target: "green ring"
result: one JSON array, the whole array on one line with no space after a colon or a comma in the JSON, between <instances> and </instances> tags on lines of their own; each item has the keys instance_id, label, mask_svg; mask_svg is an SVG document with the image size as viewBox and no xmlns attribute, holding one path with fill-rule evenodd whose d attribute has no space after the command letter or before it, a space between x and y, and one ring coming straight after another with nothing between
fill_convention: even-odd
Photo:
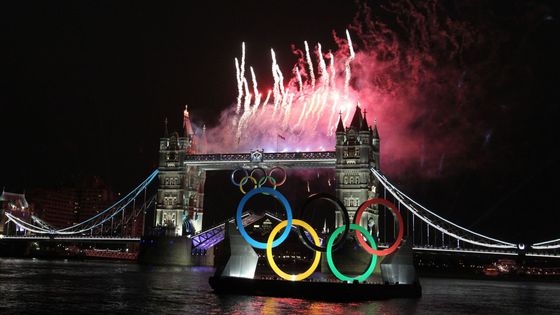
<instances>
[{"instance_id":1,"label":"green ring","mask_svg":"<svg viewBox=\"0 0 560 315\"><path fill-rule=\"evenodd\" d=\"M274 178L270 176L265 176L261 178L260 178L258 182L258 187L263 187L264 184L266 184L266 180L269 179L271 179L273 183L273 189L276 190L276 186L277 187L275 178ZM270 194L266 193L263 192L264 195L268 195Z\"/></svg>"},{"instance_id":2,"label":"green ring","mask_svg":"<svg viewBox=\"0 0 560 315\"><path fill-rule=\"evenodd\" d=\"M344 281L349 281L351 282L355 280L362 282L368 278L373 272L377 261L377 255L372 255L372 259L368 268L361 276L357 277L349 277L340 273L334 264L332 257L332 250L333 244L337 236L344 230L345 226L340 226L333 232L328 241L326 254L327 260L329 267L332 272L339 280ZM366 229L359 225L355 224L350 224L350 230L359 230L366 238L371 245L372 249L377 249L375 242L372 236L368 233Z\"/></svg>"}]
</instances>

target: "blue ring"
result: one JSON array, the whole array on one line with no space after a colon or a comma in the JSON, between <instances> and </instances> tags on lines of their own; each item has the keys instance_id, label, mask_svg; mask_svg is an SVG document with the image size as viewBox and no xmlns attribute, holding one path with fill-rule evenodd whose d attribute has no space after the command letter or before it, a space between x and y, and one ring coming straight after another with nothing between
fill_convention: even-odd
<instances>
[{"instance_id":1,"label":"blue ring","mask_svg":"<svg viewBox=\"0 0 560 315\"><path fill-rule=\"evenodd\" d=\"M231 174L231 181L234 186L238 186L242 183L236 183L234 177L236 172L240 170L244 172L245 174L244 178L245 177L247 177L249 175L247 171L248 170L246 170L242 168L237 168L233 170Z\"/></svg>"},{"instance_id":2,"label":"blue ring","mask_svg":"<svg viewBox=\"0 0 560 315\"><path fill-rule=\"evenodd\" d=\"M292 210L290 205L287 199L278 191L268 187L260 187L250 191L243 197L238 205L236 215L236 224L240 233L247 242L252 246L256 248L262 249L266 249L267 245L266 243L256 241L249 236L242 224L242 212L245 205L248 200L255 195L259 193L269 194L273 196L282 203L285 209L287 217L287 225L280 237L272 242L272 248L276 247L282 243L288 236L290 232L292 225Z\"/></svg>"}]
</instances>

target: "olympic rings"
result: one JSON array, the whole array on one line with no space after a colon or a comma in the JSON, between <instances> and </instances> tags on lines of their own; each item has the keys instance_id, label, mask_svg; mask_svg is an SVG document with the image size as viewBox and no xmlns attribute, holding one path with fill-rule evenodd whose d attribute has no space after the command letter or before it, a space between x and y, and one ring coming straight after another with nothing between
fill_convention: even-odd
<instances>
[{"instance_id":1,"label":"olympic rings","mask_svg":"<svg viewBox=\"0 0 560 315\"><path fill-rule=\"evenodd\" d=\"M402 217L399 211L397 211L396 206L387 200L380 198L373 198L365 201L358 209L354 217L354 223L359 224L361 217L363 213L370 205L375 204L381 204L385 206L391 210L397 219L399 223L399 227L396 241L389 247L383 250L378 250L367 245L363 238L359 234L357 230L356 232L357 238L363 248L369 253L373 255L383 256L388 255L392 253L397 249L401 242L403 237L403 229L404 231L403 221Z\"/></svg>"},{"instance_id":2,"label":"olympic rings","mask_svg":"<svg viewBox=\"0 0 560 315\"><path fill-rule=\"evenodd\" d=\"M377 262L377 255L372 255L371 261L369 266L365 272L361 276L353 278L342 274L335 266L332 257L332 249L335 238L341 233L344 228L343 226L339 226L333 233L329 238L327 245L327 253L326 251L327 262L332 272L339 280L344 281L352 281L356 280L362 282L369 277L374 270L375 266ZM376 248L375 242L373 238L367 230L361 226L356 224L350 224L350 229L355 230L357 233L360 232L368 239L373 248ZM359 239L363 238L360 235L358 238Z\"/></svg>"},{"instance_id":3,"label":"olympic rings","mask_svg":"<svg viewBox=\"0 0 560 315\"><path fill-rule=\"evenodd\" d=\"M330 194L324 193L318 193L312 195L307 198L302 207L300 214L300 218L302 218L305 211L312 202L318 199L322 199L327 200L337 207L342 212L343 224L344 230L341 237L333 246L333 250L335 251L340 248L346 239L350 226L350 221L348 212L346 208L342 202L338 199ZM303 242L305 246L312 250L322 252L326 252L328 248L318 246L310 242L308 238L304 233L303 226L298 226L298 232L300 240Z\"/></svg>"},{"instance_id":4,"label":"olympic rings","mask_svg":"<svg viewBox=\"0 0 560 315\"><path fill-rule=\"evenodd\" d=\"M257 188L258 185L256 179L252 176L245 176L240 182L239 188L242 193L245 194L246 194L246 192L243 188L243 187L247 182L250 178L254 185L253 189Z\"/></svg>"},{"instance_id":5,"label":"olympic rings","mask_svg":"<svg viewBox=\"0 0 560 315\"><path fill-rule=\"evenodd\" d=\"M287 178L287 173L283 168L279 167L275 167L271 168L267 175L266 170L261 167L255 167L250 172L246 169L242 168L237 168L232 171L231 176L231 181L234 186L239 186L240 191L244 194L247 193L243 187L247 183L250 179L254 185L253 189L258 187L262 187L268 182L272 187L274 189L284 184ZM282 171L284 174L280 181L273 177L273 173L276 171ZM237 172L242 171L245 176L240 179L239 182L236 182L235 177ZM257 174L257 171L261 173L259 177Z\"/></svg>"},{"instance_id":6,"label":"olympic rings","mask_svg":"<svg viewBox=\"0 0 560 315\"><path fill-rule=\"evenodd\" d=\"M242 171L246 174L245 175L243 178L247 177L249 175L247 171L248 170L246 170L242 168L237 168L233 170L231 174L231 181L234 186L238 186L241 185L241 181L237 183L235 182L235 178L234 178L237 171Z\"/></svg>"},{"instance_id":7,"label":"olympic rings","mask_svg":"<svg viewBox=\"0 0 560 315\"><path fill-rule=\"evenodd\" d=\"M284 241L288 236L290 232L292 224L292 210L290 205L287 199L278 191L268 187L259 187L250 191L243 197L238 205L236 213L236 222L238 229L240 233L247 242L255 248L264 249L268 248L266 243L256 241L249 236L244 227L242 223L242 218L241 218L243 209L248 200L257 194L261 193L265 194L266 193L271 195L281 202L285 209L288 223L286 228L279 238L272 243L272 248L276 247Z\"/></svg>"},{"instance_id":8,"label":"olympic rings","mask_svg":"<svg viewBox=\"0 0 560 315\"><path fill-rule=\"evenodd\" d=\"M300 219L293 219L291 205L283 194L275 189L286 182L287 176L286 171L280 167L273 167L268 172L260 166L249 170L242 168L235 169L231 175L231 183L236 185L244 195L238 205L235 218L236 223L241 236L252 246L259 249L265 249L268 262L271 268L277 275L286 280L296 281L306 279L316 270L320 261L321 253L326 253L328 266L337 279L344 281L365 281L373 272L379 256L383 256L393 253L398 247L402 241L403 233L403 222L402 217L393 204L386 200L378 198L365 201L358 209L354 217L353 223L350 222L348 211L342 202L337 198L329 194L321 193L309 196L304 203L299 214ZM257 241L250 237L242 223L242 212L248 200L258 194L271 195L281 202L286 212L286 219L274 227L269 235L266 243ZM297 227L298 236L305 246L315 251L315 257L309 269L299 274L289 274L281 270L276 263L272 255L272 250L286 240L292 228L292 224ZM388 249L378 250L375 240L365 228L359 225L364 211L372 204L381 204L389 208L394 214L399 224L399 229L396 241ZM349 230L355 230L358 241L367 252L372 255L370 263L365 272L357 277L350 277L341 273L334 264L332 256L334 251L340 248L346 240ZM324 199L335 205L342 214L343 225L334 230L328 239L325 247L321 247L321 241L315 230L306 222L301 219L311 203L318 199ZM254 186L251 190L245 191L244 186L251 180ZM235 176L240 171L246 175L237 182ZM278 180L272 175L276 172L285 172ZM284 232L275 240L275 238L282 228ZM267 182L273 187L264 187ZM311 239L305 232L310 233Z\"/></svg>"},{"instance_id":9,"label":"olympic rings","mask_svg":"<svg viewBox=\"0 0 560 315\"><path fill-rule=\"evenodd\" d=\"M288 222L286 219L277 225L270 233L267 243L266 250L266 256L269 264L275 273L284 279L292 281L297 281L305 279L311 275L316 269L319 264L321 256L321 251L315 251L315 257L309 269L304 272L299 274L293 275L288 274L281 270L276 264L272 255L272 244L275 237L279 230L287 226ZM293 219L292 222L293 225L303 228L308 231L311 235L316 245L319 246L320 244L320 240L316 232L309 224L304 221L296 219Z\"/></svg>"}]
</instances>

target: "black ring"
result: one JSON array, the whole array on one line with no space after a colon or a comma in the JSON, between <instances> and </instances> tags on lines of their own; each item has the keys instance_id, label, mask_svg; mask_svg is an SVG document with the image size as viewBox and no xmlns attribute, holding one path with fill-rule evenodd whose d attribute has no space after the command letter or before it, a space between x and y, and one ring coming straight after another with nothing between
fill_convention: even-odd
<instances>
[{"instance_id":1,"label":"black ring","mask_svg":"<svg viewBox=\"0 0 560 315\"><path fill-rule=\"evenodd\" d=\"M261 167L256 167L254 168L250 171L249 176L253 176L257 181L259 181L262 177L266 177L267 175L266 171ZM262 172L262 176L258 178L255 176L252 175L254 174L253 173L258 170L260 170Z\"/></svg>"},{"instance_id":2,"label":"black ring","mask_svg":"<svg viewBox=\"0 0 560 315\"><path fill-rule=\"evenodd\" d=\"M308 197L304 203L299 216L303 220L303 215L308 206L314 201L318 199L322 199L330 201L334 205L338 207L342 212L343 216L343 220L345 227L341 237L333 244L332 249L334 251L340 248L345 241L347 237L350 228L350 224L349 215L347 210L343 203L337 198L329 194L325 193L318 193L312 195ZM321 252L326 252L326 247L320 247L316 245L307 238L304 233L304 229L299 225L297 229L300 240L304 243L304 245L310 249Z\"/></svg>"}]
</instances>

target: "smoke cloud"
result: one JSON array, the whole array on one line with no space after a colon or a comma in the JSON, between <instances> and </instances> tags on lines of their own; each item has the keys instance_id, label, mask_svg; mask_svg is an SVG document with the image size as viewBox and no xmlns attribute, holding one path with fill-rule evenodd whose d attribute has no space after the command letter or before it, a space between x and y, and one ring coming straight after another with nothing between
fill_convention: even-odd
<instances>
[{"instance_id":1,"label":"smoke cloud","mask_svg":"<svg viewBox=\"0 0 560 315\"><path fill-rule=\"evenodd\" d=\"M258 90L253 72L245 62L245 47L240 51L241 61L236 60L239 93L237 97L238 102L221 113L220 123L207 131L209 139L213 139L208 148L209 152L243 152L260 147L266 151L313 151L334 150L334 131L340 115L347 126L358 104L367 114L369 125L377 123L381 141L381 168L385 173L394 174L408 173L427 177L453 173L457 169L473 169L485 161L471 158L492 140L493 128L489 119L501 116L506 109L501 101L492 101L487 104L480 104L489 99L487 89L501 81L504 71L493 69L498 58L500 28L464 19L457 12L470 9L457 6L445 8L436 1L409 2L403 1L373 8L359 3L359 9L345 36L332 31L336 50L327 50L319 43L292 46L295 62L294 66L279 64L271 50L271 71L275 86L269 90ZM291 67L291 71L283 73L280 68Z\"/></svg>"}]
</instances>

